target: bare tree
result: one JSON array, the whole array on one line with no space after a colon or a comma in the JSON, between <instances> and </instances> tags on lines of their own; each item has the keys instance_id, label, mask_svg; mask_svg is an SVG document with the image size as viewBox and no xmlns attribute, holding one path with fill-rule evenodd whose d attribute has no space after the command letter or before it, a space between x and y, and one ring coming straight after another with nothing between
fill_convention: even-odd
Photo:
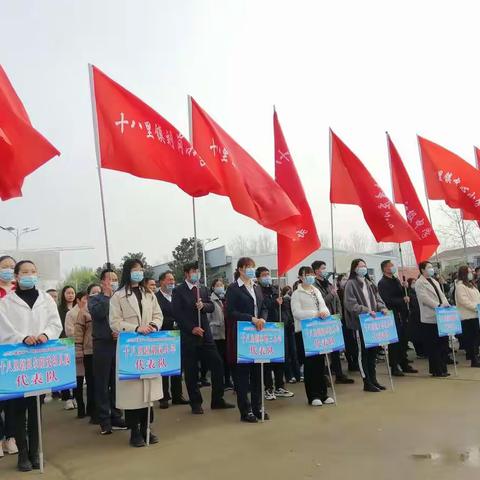
<instances>
[{"instance_id":1,"label":"bare tree","mask_svg":"<svg viewBox=\"0 0 480 480\"><path fill-rule=\"evenodd\" d=\"M439 226L436 227L436 233L438 234L440 241L446 245L458 248L460 246L464 248L478 245L480 240L480 231L477 222L463 220L461 210L449 208L442 204L438 209L442 212L444 222Z\"/></svg>"},{"instance_id":2,"label":"bare tree","mask_svg":"<svg viewBox=\"0 0 480 480\"><path fill-rule=\"evenodd\" d=\"M228 246L228 250L231 255L239 257L247 255L249 252L249 238L239 235L229 242Z\"/></svg>"},{"instance_id":3,"label":"bare tree","mask_svg":"<svg viewBox=\"0 0 480 480\"><path fill-rule=\"evenodd\" d=\"M239 235L229 242L228 247L229 253L233 256L255 255L262 254L273 254L276 250L276 243L273 234L264 233L254 237L246 237Z\"/></svg>"},{"instance_id":4,"label":"bare tree","mask_svg":"<svg viewBox=\"0 0 480 480\"><path fill-rule=\"evenodd\" d=\"M351 252L362 253L372 253L376 252L379 248L379 244L374 240L373 236L364 233L354 232L347 237L341 237L335 239L335 245L337 248Z\"/></svg>"}]
</instances>

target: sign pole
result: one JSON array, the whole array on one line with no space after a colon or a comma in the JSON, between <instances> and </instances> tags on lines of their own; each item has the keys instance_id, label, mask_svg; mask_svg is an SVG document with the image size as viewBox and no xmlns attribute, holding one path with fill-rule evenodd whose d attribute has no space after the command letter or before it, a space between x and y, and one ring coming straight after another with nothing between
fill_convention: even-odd
<instances>
[{"instance_id":1,"label":"sign pole","mask_svg":"<svg viewBox=\"0 0 480 480\"><path fill-rule=\"evenodd\" d=\"M264 362L260 362L261 372L261 400L262 400L261 404L262 408L261 415L261 423L264 423L265 419L265 403L264 384Z\"/></svg>"},{"instance_id":2,"label":"sign pole","mask_svg":"<svg viewBox=\"0 0 480 480\"><path fill-rule=\"evenodd\" d=\"M395 391L394 386L393 380L390 367L388 351L388 345L384 345L383 347L385 354L386 363L389 377L392 391Z\"/></svg>"},{"instance_id":3,"label":"sign pole","mask_svg":"<svg viewBox=\"0 0 480 480\"><path fill-rule=\"evenodd\" d=\"M454 364L454 372L455 376L458 376L457 365L455 352L454 347L453 336L451 335L449 336L450 344L450 348L452 349L452 353Z\"/></svg>"},{"instance_id":4,"label":"sign pole","mask_svg":"<svg viewBox=\"0 0 480 480\"><path fill-rule=\"evenodd\" d=\"M36 404L38 429L39 451L40 469L40 473L44 474L44 457L43 448L42 429L41 410L40 395L36 395Z\"/></svg>"},{"instance_id":5,"label":"sign pole","mask_svg":"<svg viewBox=\"0 0 480 480\"><path fill-rule=\"evenodd\" d=\"M335 404L336 407L337 405L337 400L335 388L331 371L329 356L328 352L325 356L327 365L328 372L332 390L333 395Z\"/></svg>"}]
</instances>

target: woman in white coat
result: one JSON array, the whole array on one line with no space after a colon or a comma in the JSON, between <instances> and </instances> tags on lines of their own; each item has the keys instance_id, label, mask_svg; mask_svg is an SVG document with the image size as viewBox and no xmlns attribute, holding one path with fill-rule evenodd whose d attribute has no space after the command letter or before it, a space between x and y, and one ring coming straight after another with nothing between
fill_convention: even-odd
<instances>
[{"instance_id":1,"label":"woman in white coat","mask_svg":"<svg viewBox=\"0 0 480 480\"><path fill-rule=\"evenodd\" d=\"M304 366L304 384L308 402L311 406L322 406L322 404L331 404L335 401L328 395L325 374L325 355L318 355L306 357L303 341L300 321L306 319L318 318L322 319L328 317L330 313L319 290L313 286L315 281L315 275L313 269L308 266L302 266L299 271L299 282L297 288L293 293L291 299L291 308L294 319L295 327L295 334L297 353L299 360Z\"/></svg>"},{"instance_id":2,"label":"woman in white coat","mask_svg":"<svg viewBox=\"0 0 480 480\"><path fill-rule=\"evenodd\" d=\"M479 323L477 307L480 303L480 292L473 281L473 270L469 267L465 265L459 268L457 278L455 285L455 302L461 317L463 344L464 344L467 357L471 362L471 367L480 368L480 362L478 358L478 354L480 338Z\"/></svg>"},{"instance_id":3,"label":"woman in white coat","mask_svg":"<svg viewBox=\"0 0 480 480\"><path fill-rule=\"evenodd\" d=\"M6 296L0 303L0 344L8 344L23 343L29 346L45 343L50 339L58 339L62 331L62 325L55 302L49 294L36 289L38 278L36 266L30 261L20 261L15 266L14 272L17 288ZM35 396L13 400L15 416L15 438L19 453L17 468L21 471L28 471L40 468L38 428L38 421Z\"/></svg>"},{"instance_id":4,"label":"woman in white coat","mask_svg":"<svg viewBox=\"0 0 480 480\"><path fill-rule=\"evenodd\" d=\"M109 317L112 331L117 333L128 332L135 332L146 335L161 329L163 318L156 296L143 287L144 269L142 262L137 259L129 259L124 263L120 288L111 298ZM116 407L125 410L125 420L131 430L130 445L136 447L141 447L145 446L148 422L153 422L153 410L147 419L149 403L163 398L162 382L161 378L118 381L118 361L117 363L116 395ZM158 438L150 431L149 444L158 443Z\"/></svg>"}]
</instances>

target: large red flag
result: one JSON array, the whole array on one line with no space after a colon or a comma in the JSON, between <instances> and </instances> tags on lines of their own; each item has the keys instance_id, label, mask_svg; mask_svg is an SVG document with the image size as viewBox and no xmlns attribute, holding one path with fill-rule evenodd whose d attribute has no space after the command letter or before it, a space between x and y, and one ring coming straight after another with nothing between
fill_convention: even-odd
<instances>
[{"instance_id":1,"label":"large red flag","mask_svg":"<svg viewBox=\"0 0 480 480\"><path fill-rule=\"evenodd\" d=\"M102 167L132 174L138 177L165 181L175 184L187 193L195 197L204 196L220 187L209 168L190 144L178 130L154 110L120 85L111 79L96 67L90 66L93 83L92 90L94 95L100 148L100 162Z\"/></svg>"},{"instance_id":2,"label":"large red flag","mask_svg":"<svg viewBox=\"0 0 480 480\"><path fill-rule=\"evenodd\" d=\"M441 146L424 138L418 136L418 140L428 198L435 200L444 200L452 208L459 208L473 218L480 219L480 171L457 155Z\"/></svg>"},{"instance_id":3,"label":"large red flag","mask_svg":"<svg viewBox=\"0 0 480 480\"><path fill-rule=\"evenodd\" d=\"M320 247L320 242L310 208L304 192L303 187L283 134L276 112L274 112L274 133L275 155L275 180L283 189L290 199L300 212L300 216L297 221L297 238L292 239L283 235L277 234L277 240L278 272L279 276L285 273L303 260L309 255Z\"/></svg>"},{"instance_id":4,"label":"large red flag","mask_svg":"<svg viewBox=\"0 0 480 480\"><path fill-rule=\"evenodd\" d=\"M213 193L228 196L234 209L238 212L255 220L265 227L292 238L296 238L297 227L296 222L299 212L283 190L247 152L230 136L191 98L191 105L193 144L197 151L214 173L220 185Z\"/></svg>"},{"instance_id":5,"label":"large red flag","mask_svg":"<svg viewBox=\"0 0 480 480\"><path fill-rule=\"evenodd\" d=\"M428 218L418 197L404 165L398 152L390 137L387 132L387 139L391 169L392 184L393 192L393 202L404 204L406 213L407 221L421 239L417 241L412 241L413 249L417 263L429 259L438 248L439 242Z\"/></svg>"},{"instance_id":6,"label":"large red flag","mask_svg":"<svg viewBox=\"0 0 480 480\"><path fill-rule=\"evenodd\" d=\"M387 197L381 188L375 181L361 161L339 138L334 132L330 130L331 140L331 175L330 198L331 203L357 205L361 207L364 217L372 232L377 242L388 242L399 243L408 241L419 240L418 236Z\"/></svg>"},{"instance_id":7,"label":"large red flag","mask_svg":"<svg viewBox=\"0 0 480 480\"><path fill-rule=\"evenodd\" d=\"M21 190L25 177L34 171L60 152L44 138L32 125L25 109L2 67L0 65L0 199L5 200L22 196Z\"/></svg>"},{"instance_id":8,"label":"large red flag","mask_svg":"<svg viewBox=\"0 0 480 480\"><path fill-rule=\"evenodd\" d=\"M480 220L477 216L470 213L462 210L462 216L463 220L477 220L478 225L480 226ZM475 145L474 147L475 163L476 168L480 170L480 154L479 150Z\"/></svg>"}]
</instances>

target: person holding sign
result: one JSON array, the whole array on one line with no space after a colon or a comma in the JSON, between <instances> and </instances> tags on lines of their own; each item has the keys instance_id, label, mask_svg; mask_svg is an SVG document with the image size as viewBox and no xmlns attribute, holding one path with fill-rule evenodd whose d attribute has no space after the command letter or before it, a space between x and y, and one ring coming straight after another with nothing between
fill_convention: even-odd
<instances>
[{"instance_id":1,"label":"person holding sign","mask_svg":"<svg viewBox=\"0 0 480 480\"><path fill-rule=\"evenodd\" d=\"M428 261L424 261L419 264L420 275L415 284L415 289L420 307L421 325L426 353L429 359L429 372L434 377L445 377L450 376L447 369L448 351L448 336L440 337L439 336L436 314L436 307L450 307L448 301L439 283L434 279L435 271L432 264Z\"/></svg>"},{"instance_id":2,"label":"person holding sign","mask_svg":"<svg viewBox=\"0 0 480 480\"><path fill-rule=\"evenodd\" d=\"M47 293L37 290L38 276L37 268L33 262L25 260L17 263L14 270L17 288L0 302L0 344L8 344L23 343L28 346L46 343L49 340L58 339L62 331L62 325L55 302ZM38 422L36 396L13 399L15 415L15 438L18 450L18 461L17 468L21 471L29 471L33 469L40 469L39 442Z\"/></svg>"},{"instance_id":3,"label":"person holding sign","mask_svg":"<svg viewBox=\"0 0 480 480\"><path fill-rule=\"evenodd\" d=\"M119 291L115 292L110 301L110 309L109 313L110 325L113 332L135 332L144 335L160 330L162 325L163 315L155 295L143 288L144 270L143 263L138 259L129 259L124 263ZM119 381L117 374L116 389L116 407L125 410L125 421L131 430L130 443L131 447L145 447L147 439L148 423L153 423L153 410L150 409L151 415L148 419L148 412L150 403L163 397L161 377L145 379ZM149 444L158 443L158 438L150 430Z\"/></svg>"},{"instance_id":4,"label":"person holding sign","mask_svg":"<svg viewBox=\"0 0 480 480\"><path fill-rule=\"evenodd\" d=\"M369 277L367 266L364 260L360 259L356 259L352 261L348 280L345 286L344 301L346 322L347 327L355 331L359 352L359 363L360 371L364 384L364 391L369 392L379 392L386 389L383 385L379 384L376 375L376 357L379 349L378 347L366 348L365 343L360 325L359 315L367 313L375 318L377 312L388 314L386 307L375 286Z\"/></svg>"},{"instance_id":5,"label":"person holding sign","mask_svg":"<svg viewBox=\"0 0 480 480\"><path fill-rule=\"evenodd\" d=\"M478 306L480 303L480 292L473 281L474 277L473 270L469 267L465 265L459 268L457 278L455 285L455 303L461 317L462 333L464 345L467 357L471 362L471 367L479 368L480 366L478 355L480 335L478 312Z\"/></svg>"},{"instance_id":6,"label":"person holding sign","mask_svg":"<svg viewBox=\"0 0 480 480\"><path fill-rule=\"evenodd\" d=\"M306 356L302 335L301 326L301 320L317 318L324 319L331 316L320 291L314 286L315 282L315 275L313 269L309 266L302 266L298 272L299 282L297 288L293 293L291 299L291 306L295 324L295 329L297 353L300 361L304 366L304 384L308 403L312 406L321 406L324 404L334 404L334 399L328 396L327 385L325 375L325 355Z\"/></svg>"},{"instance_id":7,"label":"person holding sign","mask_svg":"<svg viewBox=\"0 0 480 480\"><path fill-rule=\"evenodd\" d=\"M258 332L263 330L268 315L268 311L264 302L261 288L253 282L255 275L255 263L251 258L243 257L238 260L236 270L234 275L235 281L228 287L226 295L228 335L228 352L232 364L236 363L237 353L237 322L244 321L252 323ZM261 363L247 363L245 364L236 364L234 378L237 396L237 403L242 422L255 423L262 418L262 404ZM269 420L268 412L264 412L264 420ZM248 395L250 390L250 400Z\"/></svg>"}]
</instances>

